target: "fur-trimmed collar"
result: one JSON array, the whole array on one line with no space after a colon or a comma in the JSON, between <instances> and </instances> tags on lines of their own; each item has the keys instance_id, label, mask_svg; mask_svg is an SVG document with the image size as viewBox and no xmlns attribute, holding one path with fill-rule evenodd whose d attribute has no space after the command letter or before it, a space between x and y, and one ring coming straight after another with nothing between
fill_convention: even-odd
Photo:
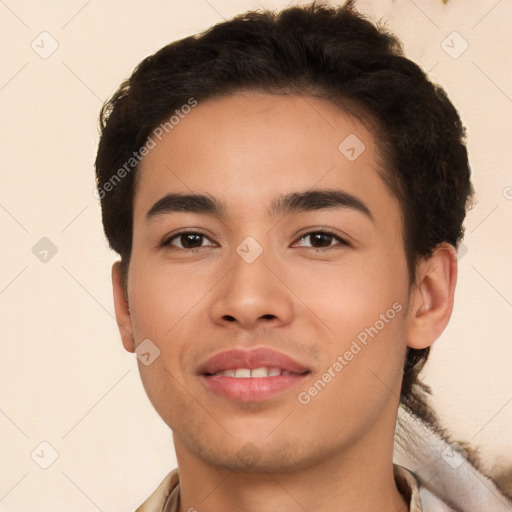
<instances>
[{"instance_id":1,"label":"fur-trimmed collar","mask_svg":"<svg viewBox=\"0 0 512 512\"><path fill-rule=\"evenodd\" d=\"M450 441L445 431L428 425L411 412L405 405L399 406L394 448L394 462L409 470L419 482L421 500L424 512L512 512L512 502L503 495L494 483L471 463L467 453L458 443Z\"/></svg>"}]
</instances>

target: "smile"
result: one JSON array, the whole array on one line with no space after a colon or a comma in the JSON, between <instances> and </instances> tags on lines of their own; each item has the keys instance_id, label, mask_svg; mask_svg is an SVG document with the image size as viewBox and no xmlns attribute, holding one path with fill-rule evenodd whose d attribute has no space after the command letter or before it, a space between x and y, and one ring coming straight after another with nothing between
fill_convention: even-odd
<instances>
[{"instance_id":1,"label":"smile","mask_svg":"<svg viewBox=\"0 0 512 512\"><path fill-rule=\"evenodd\" d=\"M276 367L267 368L262 366L261 368L251 369L247 368L227 369L220 371L216 372L213 376L219 376L239 378L264 378L277 376L282 375L293 375L293 373L287 370Z\"/></svg>"}]
</instances>

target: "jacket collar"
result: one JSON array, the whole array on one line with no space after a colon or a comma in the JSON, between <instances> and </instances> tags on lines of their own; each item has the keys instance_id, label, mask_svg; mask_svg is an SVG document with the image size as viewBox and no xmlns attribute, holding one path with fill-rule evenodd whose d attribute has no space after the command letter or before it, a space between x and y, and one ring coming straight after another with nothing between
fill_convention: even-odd
<instances>
[{"instance_id":1,"label":"jacket collar","mask_svg":"<svg viewBox=\"0 0 512 512\"><path fill-rule=\"evenodd\" d=\"M461 512L511 512L512 502L503 495L492 481L483 474L469 461L467 452L457 443L450 440L445 432L436 430L422 421L402 404L399 407L394 447L394 461L409 470L419 482L420 492L424 506L424 512L428 512L424 503L436 501L446 504L444 510L455 510Z\"/></svg>"}]
</instances>

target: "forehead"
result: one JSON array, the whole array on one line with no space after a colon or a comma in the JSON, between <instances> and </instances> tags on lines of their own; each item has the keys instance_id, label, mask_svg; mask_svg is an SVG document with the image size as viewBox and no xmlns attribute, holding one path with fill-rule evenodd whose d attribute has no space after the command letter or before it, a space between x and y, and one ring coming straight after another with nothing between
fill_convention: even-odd
<instances>
[{"instance_id":1,"label":"forehead","mask_svg":"<svg viewBox=\"0 0 512 512\"><path fill-rule=\"evenodd\" d=\"M340 189L383 207L395 202L382 178L385 171L380 164L375 137L363 122L327 101L309 96L298 96L245 92L203 101L174 120L174 124L161 129L158 137L151 135L155 144L139 165L134 207L135 218L142 216L166 193L172 192L208 194L220 199L231 209L247 212L266 211L277 195L317 188Z\"/></svg>"}]
</instances>

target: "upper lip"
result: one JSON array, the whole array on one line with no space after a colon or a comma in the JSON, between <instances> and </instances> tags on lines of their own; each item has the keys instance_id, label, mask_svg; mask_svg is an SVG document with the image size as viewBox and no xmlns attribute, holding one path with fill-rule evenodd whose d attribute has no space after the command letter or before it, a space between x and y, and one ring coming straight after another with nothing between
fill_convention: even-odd
<instances>
[{"instance_id":1,"label":"upper lip","mask_svg":"<svg viewBox=\"0 0 512 512\"><path fill-rule=\"evenodd\" d=\"M237 349L233 349L221 352L212 356L199 366L199 374L214 374L217 372L229 369L246 368L250 370L263 367L270 368L276 367L293 373L300 374L310 371L307 367L288 356L271 348L262 347L249 350Z\"/></svg>"}]
</instances>

